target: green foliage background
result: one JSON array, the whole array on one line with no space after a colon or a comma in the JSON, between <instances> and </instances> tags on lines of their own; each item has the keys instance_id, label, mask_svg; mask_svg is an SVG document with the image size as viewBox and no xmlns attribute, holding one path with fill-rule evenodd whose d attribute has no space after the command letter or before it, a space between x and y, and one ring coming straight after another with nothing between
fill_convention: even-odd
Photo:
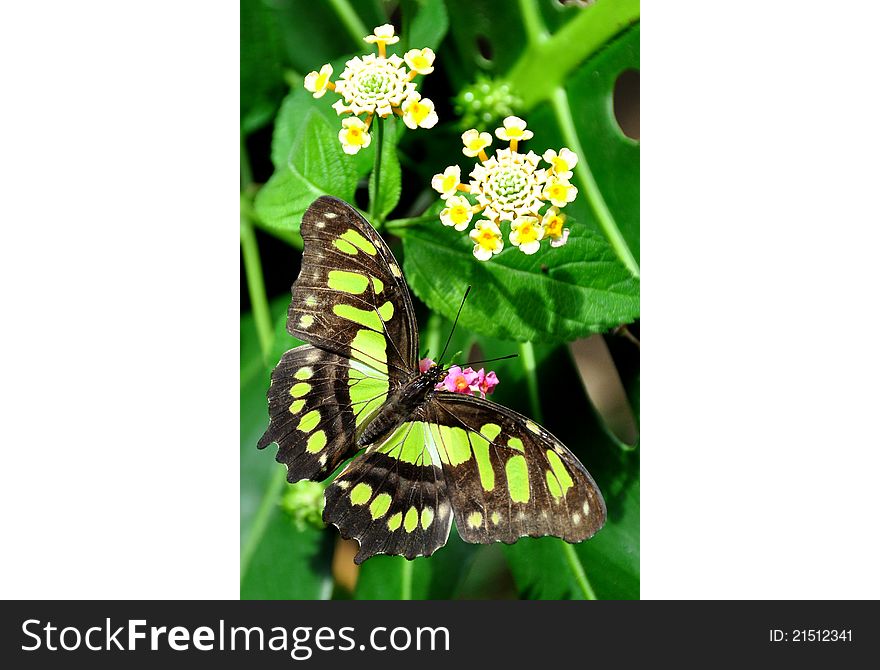
<instances>
[{"instance_id":1,"label":"green foliage background","mask_svg":"<svg viewBox=\"0 0 880 670\"><path fill-rule=\"evenodd\" d=\"M637 598L639 594L639 462L637 445L622 445L589 403L566 343L639 319L639 146L619 129L612 107L613 86L622 72L639 68L639 2L603 0L585 8L552 0L449 0L367 1L241 0L242 250L252 311L241 317L241 598L581 598ZM417 302L424 350L445 335L467 285L474 285L451 348L468 353L476 345L486 358L520 351L522 357L493 365L502 381L493 399L539 419L565 442L590 470L607 500L609 522L593 539L572 547L554 538L523 538L514 545L476 546L463 543L453 529L448 545L429 558L374 557L361 566L353 593L335 583L330 565L337 545L337 531L296 524L280 500L288 485L270 449L260 453L254 446L268 422L265 395L271 368L284 351L300 343L286 335L283 321L290 294L266 297L257 233L270 234L301 250L298 228L304 209L321 194L332 194L380 214L372 223L392 242ZM537 152L566 145L581 156L573 181L581 193L566 209L572 234L566 246L526 256L510 245L489 263L475 262L467 236L440 225L430 177L452 163L469 173L472 163L460 152L461 114L488 115L477 128L491 132L510 110L526 119L535 136L526 146ZM408 48L430 46L437 52L436 71L421 80L420 91L436 102L441 121L434 129L411 131L392 121L385 126L379 191L367 182L374 162L375 145L353 157L344 155L336 137L341 122L332 108L334 93L316 101L302 86L303 75L330 61L337 75L352 55L371 52L362 37L389 20L396 25L402 41L388 50L401 54ZM634 411L638 410L638 349L606 335ZM497 91L502 84L512 111L490 96L476 111L460 94L486 80ZM271 161L272 175L264 184L254 183L252 164Z\"/></svg>"}]
</instances>

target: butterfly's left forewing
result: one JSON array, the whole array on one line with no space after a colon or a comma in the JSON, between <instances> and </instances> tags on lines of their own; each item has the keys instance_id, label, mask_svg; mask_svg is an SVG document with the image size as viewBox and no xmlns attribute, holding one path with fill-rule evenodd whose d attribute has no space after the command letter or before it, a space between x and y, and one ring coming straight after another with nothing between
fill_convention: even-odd
<instances>
[{"instance_id":1,"label":"butterfly's left forewing","mask_svg":"<svg viewBox=\"0 0 880 670\"><path fill-rule=\"evenodd\" d=\"M510 544L523 536L557 536L569 542L579 542L592 536L603 526L606 516L605 503L599 490L589 473L573 454L556 438L542 427L514 411L485 399L450 393L438 393L425 405L424 416L430 427L430 437L439 455L459 533L467 542L486 543L500 541Z\"/></svg>"}]
</instances>

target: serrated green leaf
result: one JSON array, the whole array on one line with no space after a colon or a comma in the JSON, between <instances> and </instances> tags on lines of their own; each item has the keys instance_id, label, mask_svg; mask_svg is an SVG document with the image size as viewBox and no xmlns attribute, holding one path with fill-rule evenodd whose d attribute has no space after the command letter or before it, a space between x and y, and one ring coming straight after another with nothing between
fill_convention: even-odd
<instances>
[{"instance_id":1,"label":"serrated green leaf","mask_svg":"<svg viewBox=\"0 0 880 670\"><path fill-rule=\"evenodd\" d=\"M438 223L407 230L404 239L406 277L414 293L431 308L449 318L454 317L467 286L474 287L461 313L460 324L476 332L501 338L523 341L540 340L567 341L635 320L639 312L639 282L630 275L601 236L573 222L567 245L553 249L545 248L530 257L509 244L499 255L486 262L477 261L472 255L472 244L466 235Z\"/></svg>"},{"instance_id":2,"label":"serrated green leaf","mask_svg":"<svg viewBox=\"0 0 880 670\"><path fill-rule=\"evenodd\" d=\"M396 147L397 136L396 121L390 117L386 120L376 119L375 123L385 123L382 135L382 148L378 197L375 193L373 176L370 177L368 189L371 205L371 210L376 210L381 221L392 211L399 201L401 193L401 170ZM375 209L372 205L374 198L378 198L378 205Z\"/></svg>"},{"instance_id":3,"label":"serrated green leaf","mask_svg":"<svg viewBox=\"0 0 880 670\"><path fill-rule=\"evenodd\" d=\"M338 132L341 128L341 119L331 105L340 97L331 91L320 98L314 98L311 93L305 90L300 79L284 99L275 121L271 155L273 164L277 170L285 168L292 148L303 127L306 120L310 113L320 114L334 132L334 141L338 144ZM365 176L372 168L375 148L371 146L353 155L345 155L346 162L353 166L354 172L360 177ZM345 56L331 61L335 80L340 75L349 57ZM318 70L322 63L317 63L312 69Z\"/></svg>"},{"instance_id":4,"label":"serrated green leaf","mask_svg":"<svg viewBox=\"0 0 880 670\"><path fill-rule=\"evenodd\" d=\"M304 126L296 138L288 156L286 166L278 169L269 181L258 193L255 200L255 210L262 223L271 228L298 231L304 211L316 198L326 194L352 201L357 183L357 177L326 120L319 114L312 112L306 118Z\"/></svg>"}]
</instances>

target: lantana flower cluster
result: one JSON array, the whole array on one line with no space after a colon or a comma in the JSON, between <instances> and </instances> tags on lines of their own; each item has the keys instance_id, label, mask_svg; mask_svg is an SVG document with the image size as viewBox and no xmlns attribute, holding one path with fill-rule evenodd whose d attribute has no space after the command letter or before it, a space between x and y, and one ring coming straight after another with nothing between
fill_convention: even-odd
<instances>
[{"instance_id":1,"label":"lantana flower cluster","mask_svg":"<svg viewBox=\"0 0 880 670\"><path fill-rule=\"evenodd\" d=\"M446 203L440 214L441 223L462 232L468 229L476 215L481 215L468 235L474 243L473 253L476 258L484 261L501 252L504 245L502 226L509 225L508 240L526 254L535 254L544 240L548 240L552 248L566 244L570 230L564 227L566 217L560 210L575 199L578 189L569 182L579 157L566 147L556 151L549 148L541 157L531 151L524 153L519 152L519 143L534 137L524 120L514 115L503 119L503 126L495 130L496 138L509 143L509 148L498 149L491 158L485 152L493 140L489 133L471 129L462 134L464 156L479 158L479 162L470 173L469 184L462 183L461 168L456 165L447 167L443 173L433 175L432 186ZM542 158L548 167L539 167Z\"/></svg>"},{"instance_id":2,"label":"lantana flower cluster","mask_svg":"<svg viewBox=\"0 0 880 670\"><path fill-rule=\"evenodd\" d=\"M451 366L443 380L435 386L435 390L452 392L467 395L478 395L483 398L492 394L499 381L494 371L486 372L484 368L475 371L470 367L463 369L459 366ZM425 358L420 361L419 369L423 374L430 368L437 364L429 358Z\"/></svg>"},{"instance_id":3,"label":"lantana flower cluster","mask_svg":"<svg viewBox=\"0 0 880 670\"><path fill-rule=\"evenodd\" d=\"M371 141L370 128L375 116L385 118L393 113L401 116L405 125L411 129L433 127L438 121L433 102L427 98L422 98L416 89L415 76L433 73L435 54L430 48L408 50L402 57L395 55L386 56L386 46L399 42L392 25L386 24L375 28L373 34L363 38L367 42L376 45L378 53L355 57L349 60L336 82L332 82L333 69L330 64L323 65L320 71L313 71L305 77L304 86L316 98L322 97L329 89L342 97L332 105L338 115L352 115L343 119L339 139L346 154L354 154L369 146Z\"/></svg>"}]
</instances>

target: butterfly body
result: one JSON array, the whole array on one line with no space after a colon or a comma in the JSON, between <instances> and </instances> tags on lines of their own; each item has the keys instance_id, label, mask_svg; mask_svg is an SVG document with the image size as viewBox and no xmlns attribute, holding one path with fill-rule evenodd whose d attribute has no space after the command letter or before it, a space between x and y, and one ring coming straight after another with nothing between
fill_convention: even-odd
<instances>
[{"instance_id":1,"label":"butterfly body","mask_svg":"<svg viewBox=\"0 0 880 670\"><path fill-rule=\"evenodd\" d=\"M445 544L454 518L460 535L468 542L515 542L519 537L553 535L575 543L590 537L604 525L606 510L600 491L583 465L557 438L528 418L485 399L435 389L445 372L437 365L420 374L418 366L418 332L408 287L390 250L375 230L348 204L325 195L312 203L300 225L305 247L301 272L293 286L287 324L289 333L309 343L286 352L273 372L268 397L271 423L257 446L280 445L275 459L288 466L288 481L326 479L344 460L354 457L325 490L324 520L361 544L356 563L379 553L426 557Z\"/></svg>"}]
</instances>

